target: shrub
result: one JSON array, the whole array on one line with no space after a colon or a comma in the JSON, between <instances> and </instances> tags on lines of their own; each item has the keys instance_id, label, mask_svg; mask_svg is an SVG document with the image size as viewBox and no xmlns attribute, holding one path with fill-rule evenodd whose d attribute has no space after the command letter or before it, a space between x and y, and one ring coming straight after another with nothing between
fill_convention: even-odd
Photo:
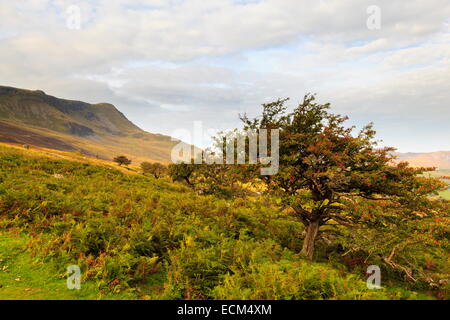
<instances>
[{"instance_id":1,"label":"shrub","mask_svg":"<svg viewBox=\"0 0 450 320\"><path fill-rule=\"evenodd\" d=\"M119 164L119 166L123 165L127 165L131 164L132 161L125 156L118 156L114 158L113 161Z\"/></svg>"},{"instance_id":2,"label":"shrub","mask_svg":"<svg viewBox=\"0 0 450 320\"><path fill-rule=\"evenodd\" d=\"M167 167L160 163L156 163L142 162L141 164L141 168L144 174L150 174L154 176L154 177L158 179L165 175L167 171Z\"/></svg>"}]
</instances>

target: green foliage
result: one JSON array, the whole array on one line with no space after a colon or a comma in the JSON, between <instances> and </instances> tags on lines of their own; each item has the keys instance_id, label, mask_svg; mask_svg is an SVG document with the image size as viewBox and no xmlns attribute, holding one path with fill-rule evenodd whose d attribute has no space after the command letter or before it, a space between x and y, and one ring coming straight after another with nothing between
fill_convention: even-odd
<instances>
[{"instance_id":1,"label":"green foliage","mask_svg":"<svg viewBox=\"0 0 450 320\"><path fill-rule=\"evenodd\" d=\"M361 200L351 204L354 220L360 222L358 227L349 230L341 229L342 233L334 240L340 244L345 252L345 257L337 259L349 265L349 270L354 271L359 268L363 269L369 265L375 264L383 267L384 281L408 281L412 287L418 290L430 289L444 292L449 283L450 263L448 253L450 249L450 202L435 199L428 210L434 211L434 215L427 215L422 211L412 211L394 206L386 201L379 201Z\"/></svg>"},{"instance_id":2,"label":"green foliage","mask_svg":"<svg viewBox=\"0 0 450 320\"><path fill-rule=\"evenodd\" d=\"M385 299L386 295L383 291L379 292L368 290L364 281L355 276L342 276L335 270L323 265L317 264L312 265L304 261L296 261L286 259L274 262L263 262L250 264L247 268L235 273L231 275L226 275L222 284L214 289L214 297L218 299L241 299L260 300L273 299L292 300L345 299Z\"/></svg>"},{"instance_id":3,"label":"green foliage","mask_svg":"<svg viewBox=\"0 0 450 320\"><path fill-rule=\"evenodd\" d=\"M137 296L131 292L122 292L114 294L109 291L99 291L94 282L82 282L81 290L68 290L66 286L66 278L67 274L63 272L59 274L54 272L54 268L48 264L37 263L35 258L25 249L29 240L29 236L10 233L4 233L0 235L0 300L18 300L49 299L54 300L83 299L131 299Z\"/></svg>"},{"instance_id":4,"label":"green foliage","mask_svg":"<svg viewBox=\"0 0 450 320\"><path fill-rule=\"evenodd\" d=\"M0 147L0 230L29 235L24 253L36 263L51 267L54 274L64 275L68 265L80 265L86 286L101 293L129 293L138 298L149 299L312 299L389 299L418 298L409 289L428 291L428 287L413 284L399 276L390 276L385 290L371 291L365 287L364 272L347 267L343 256L332 247L338 244L346 250L358 244L365 250L361 254L365 257L375 250L361 240L362 232L336 238L331 245L321 244L318 255L323 261L319 263L305 262L297 253L301 250L303 229L302 223L292 218L289 211L277 205L279 199L275 198L253 196L246 198L225 199L210 195L200 195L183 184L141 175L128 175L110 168L69 161L26 156L26 152ZM436 269L428 275L437 280L448 272L448 259L437 255L448 248L429 241L425 244L435 253L425 252L420 246L409 253L417 258L411 263ZM445 221L440 225L433 225L433 236L443 244L448 237ZM381 229L372 239L396 232L394 228ZM445 284L432 290L443 297L446 291ZM388 252L383 243L378 254ZM396 236L408 238L406 230ZM361 213L366 210L365 204L361 203ZM423 225L423 232L427 231L428 225ZM437 207L432 210L446 212ZM404 259L400 252L396 258ZM43 272L38 269L26 272ZM400 265L404 260L394 260Z\"/></svg>"},{"instance_id":5,"label":"green foliage","mask_svg":"<svg viewBox=\"0 0 450 320\"><path fill-rule=\"evenodd\" d=\"M195 172L196 166L195 164L182 163L179 163L175 164L170 164L168 167L168 174L173 181L182 181L186 182L189 186L193 187L193 182L191 182L191 178Z\"/></svg>"},{"instance_id":6,"label":"green foliage","mask_svg":"<svg viewBox=\"0 0 450 320\"><path fill-rule=\"evenodd\" d=\"M311 264L301 260L290 251L282 249L280 245L270 240L256 242L243 238L236 241L222 241L218 245L202 249L192 238L187 239L180 249L170 254L170 262L172 267L168 275L168 285L165 292L166 298L176 298L199 299L203 298L226 299L338 299L373 298L377 295L371 295L362 280L354 276L342 277L334 270L321 265Z\"/></svg>"},{"instance_id":7,"label":"green foliage","mask_svg":"<svg viewBox=\"0 0 450 320\"><path fill-rule=\"evenodd\" d=\"M291 207L293 214L308 228L302 251L309 259L313 258L315 242L320 227L331 222L347 225L352 223L348 214L352 207L347 205L350 199L356 201L360 198L378 200L386 199L400 206L413 210L421 210L426 215L431 215L429 194L436 194L445 187L439 179L421 177L424 172L433 171L435 168L413 168L402 162L394 165L395 156L391 153L396 149L387 147L378 148L372 124L367 125L358 133L353 133L355 126L345 126L348 117L334 114L329 111L331 105L317 103L314 95L306 95L303 101L291 112L287 112L286 99L264 104L261 116L252 120L245 116L241 117L246 129L256 130L265 129L279 129L279 172L275 175L259 177L266 183L268 190L277 194L287 206ZM253 164L248 167L254 172Z\"/></svg>"},{"instance_id":8,"label":"green foliage","mask_svg":"<svg viewBox=\"0 0 450 320\"><path fill-rule=\"evenodd\" d=\"M156 163L142 162L140 166L141 166L142 172L145 174L149 174L153 175L156 179L163 177L167 172L167 167L164 165L160 163Z\"/></svg>"},{"instance_id":9,"label":"green foliage","mask_svg":"<svg viewBox=\"0 0 450 320\"><path fill-rule=\"evenodd\" d=\"M242 185L249 181L244 179L246 175L246 170L238 166L223 164L209 164L203 163L199 164L189 163L180 163L176 164L170 164L168 168L168 173L173 181L183 181L195 191L199 194L208 195L214 195L218 197L231 199L232 198L243 197L251 193Z\"/></svg>"}]
</instances>

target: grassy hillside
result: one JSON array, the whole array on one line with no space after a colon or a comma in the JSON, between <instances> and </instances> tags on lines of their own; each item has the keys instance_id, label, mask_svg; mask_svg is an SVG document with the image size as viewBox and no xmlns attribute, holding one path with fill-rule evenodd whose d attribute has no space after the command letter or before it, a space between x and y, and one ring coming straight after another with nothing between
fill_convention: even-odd
<instances>
[{"instance_id":1,"label":"grassy hillside","mask_svg":"<svg viewBox=\"0 0 450 320\"><path fill-rule=\"evenodd\" d=\"M26 150L22 145L18 145L0 142L0 147L8 149L13 150L20 153L25 153L27 157L32 157L39 158L43 157L56 160L66 160L79 162L88 164L97 165L108 167L122 172L128 174L132 174L136 175L140 174L140 167L138 163L133 163L127 166L120 166L115 162L107 160L97 158L83 154L78 151L70 152L53 149L46 148L42 147L33 147Z\"/></svg>"},{"instance_id":2,"label":"grassy hillside","mask_svg":"<svg viewBox=\"0 0 450 320\"><path fill-rule=\"evenodd\" d=\"M31 236L6 232L0 234L0 299L23 300L43 300L47 299L56 300L71 300L116 299L131 299L137 296L124 292L116 294L99 291L94 282L88 282L84 283L80 290L68 290L65 281L65 273L57 275L51 265L40 262L27 251L27 246Z\"/></svg>"},{"instance_id":3,"label":"grassy hillside","mask_svg":"<svg viewBox=\"0 0 450 320\"><path fill-rule=\"evenodd\" d=\"M168 162L170 158L170 152L175 143L170 137L146 132L137 127L112 105L107 103L91 104L79 101L61 99L48 95L41 91L34 91L0 86L0 141L19 144L27 144L66 151L72 151L79 150L86 154L104 159L111 159L120 154L124 154L136 162L147 161L155 161Z\"/></svg>"},{"instance_id":4,"label":"grassy hillside","mask_svg":"<svg viewBox=\"0 0 450 320\"><path fill-rule=\"evenodd\" d=\"M0 299L17 298L44 299L62 298L69 299L311 299L405 299L434 298L436 294L418 284L410 284L395 272L384 275L382 290L368 290L365 281L365 262L356 263L352 254L331 254L325 241L321 246L318 262L309 262L297 254L301 248L303 227L300 223L291 220L287 212L258 197L230 200L198 195L185 185L135 174L127 174L101 163L70 161L39 151L0 146ZM79 265L82 270L82 290L72 291L65 288L65 271L68 265ZM434 255L444 260L433 262L435 270L448 259L438 246Z\"/></svg>"}]
</instances>

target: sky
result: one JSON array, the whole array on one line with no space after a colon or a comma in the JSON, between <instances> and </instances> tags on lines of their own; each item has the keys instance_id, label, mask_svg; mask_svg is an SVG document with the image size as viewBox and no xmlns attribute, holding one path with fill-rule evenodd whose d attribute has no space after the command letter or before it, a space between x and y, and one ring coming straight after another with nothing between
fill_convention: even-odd
<instances>
[{"instance_id":1,"label":"sky","mask_svg":"<svg viewBox=\"0 0 450 320\"><path fill-rule=\"evenodd\" d=\"M174 135L181 129L193 131L195 121L201 121L203 129L226 130L240 125L238 114L245 112L254 117L261 112L261 104L290 96L289 106L295 107L306 93L316 93L318 102L330 102L333 112L349 115L349 125L361 126L372 121L383 145L393 146L404 152L429 152L450 149L450 0L444 0L308 0L67 0L26 0L20 1L0 0L0 85L42 90L53 96L95 103L111 102L133 122L146 131Z\"/></svg>"}]
</instances>

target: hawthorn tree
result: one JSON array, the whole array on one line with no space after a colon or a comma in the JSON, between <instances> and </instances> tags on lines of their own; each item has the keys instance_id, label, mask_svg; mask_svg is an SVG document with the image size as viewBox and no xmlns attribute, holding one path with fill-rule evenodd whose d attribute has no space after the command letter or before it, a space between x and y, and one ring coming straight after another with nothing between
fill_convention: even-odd
<instances>
[{"instance_id":1,"label":"hawthorn tree","mask_svg":"<svg viewBox=\"0 0 450 320\"><path fill-rule=\"evenodd\" d=\"M177 163L173 163L168 166L168 174L173 181L183 181L189 185L192 189L200 194L213 194L218 197L229 198L243 196L249 193L242 185L253 179L253 175L249 171L244 165L228 164L226 160L226 145L223 140L225 136L214 137L214 143L212 147L203 150L201 160L193 158L188 162L181 161ZM232 133L219 133L232 136L236 147L237 133L233 131Z\"/></svg>"},{"instance_id":2,"label":"hawthorn tree","mask_svg":"<svg viewBox=\"0 0 450 320\"><path fill-rule=\"evenodd\" d=\"M156 179L158 179L165 175L167 171L167 167L164 165L160 163L156 163L142 162L140 166L144 174L149 174L153 175Z\"/></svg>"},{"instance_id":3,"label":"hawthorn tree","mask_svg":"<svg viewBox=\"0 0 450 320\"><path fill-rule=\"evenodd\" d=\"M190 187L194 187L194 183L191 181L197 165L188 163L180 162L182 163L174 163L169 165L168 168L168 174L170 178L174 181L183 181L187 183Z\"/></svg>"},{"instance_id":4,"label":"hawthorn tree","mask_svg":"<svg viewBox=\"0 0 450 320\"><path fill-rule=\"evenodd\" d=\"M119 166L123 165L127 165L131 164L131 160L127 158L128 157L121 155L123 156L118 156L113 159L113 161L119 164Z\"/></svg>"},{"instance_id":5,"label":"hawthorn tree","mask_svg":"<svg viewBox=\"0 0 450 320\"><path fill-rule=\"evenodd\" d=\"M276 175L259 177L267 186L267 190L278 194L284 204L292 208L292 215L304 224L306 231L301 252L309 259L313 258L316 239L320 228L330 222L351 226L353 221L348 203L353 199L361 198L376 201L393 201L402 206L411 206L427 203L429 195L442 189L443 183L437 179L420 177L419 175L435 168L412 168L403 162L396 162L393 154L394 148L389 147L379 148L375 139L375 133L371 123L355 134L355 127L344 125L348 117L329 113L330 104L320 104L315 101L315 96L308 94L304 99L292 112L288 112L285 104L289 99L278 100L264 105L261 117L250 119L245 115L240 117L244 124L244 129L279 129L279 171Z\"/></svg>"},{"instance_id":6,"label":"hawthorn tree","mask_svg":"<svg viewBox=\"0 0 450 320\"><path fill-rule=\"evenodd\" d=\"M208 164L205 163L196 165L194 174L191 180L195 186L196 191L202 194L213 194L218 197L227 198L234 198L242 196L248 193L242 186L242 184L247 182L244 175L245 171L239 166L228 164Z\"/></svg>"}]
</instances>

